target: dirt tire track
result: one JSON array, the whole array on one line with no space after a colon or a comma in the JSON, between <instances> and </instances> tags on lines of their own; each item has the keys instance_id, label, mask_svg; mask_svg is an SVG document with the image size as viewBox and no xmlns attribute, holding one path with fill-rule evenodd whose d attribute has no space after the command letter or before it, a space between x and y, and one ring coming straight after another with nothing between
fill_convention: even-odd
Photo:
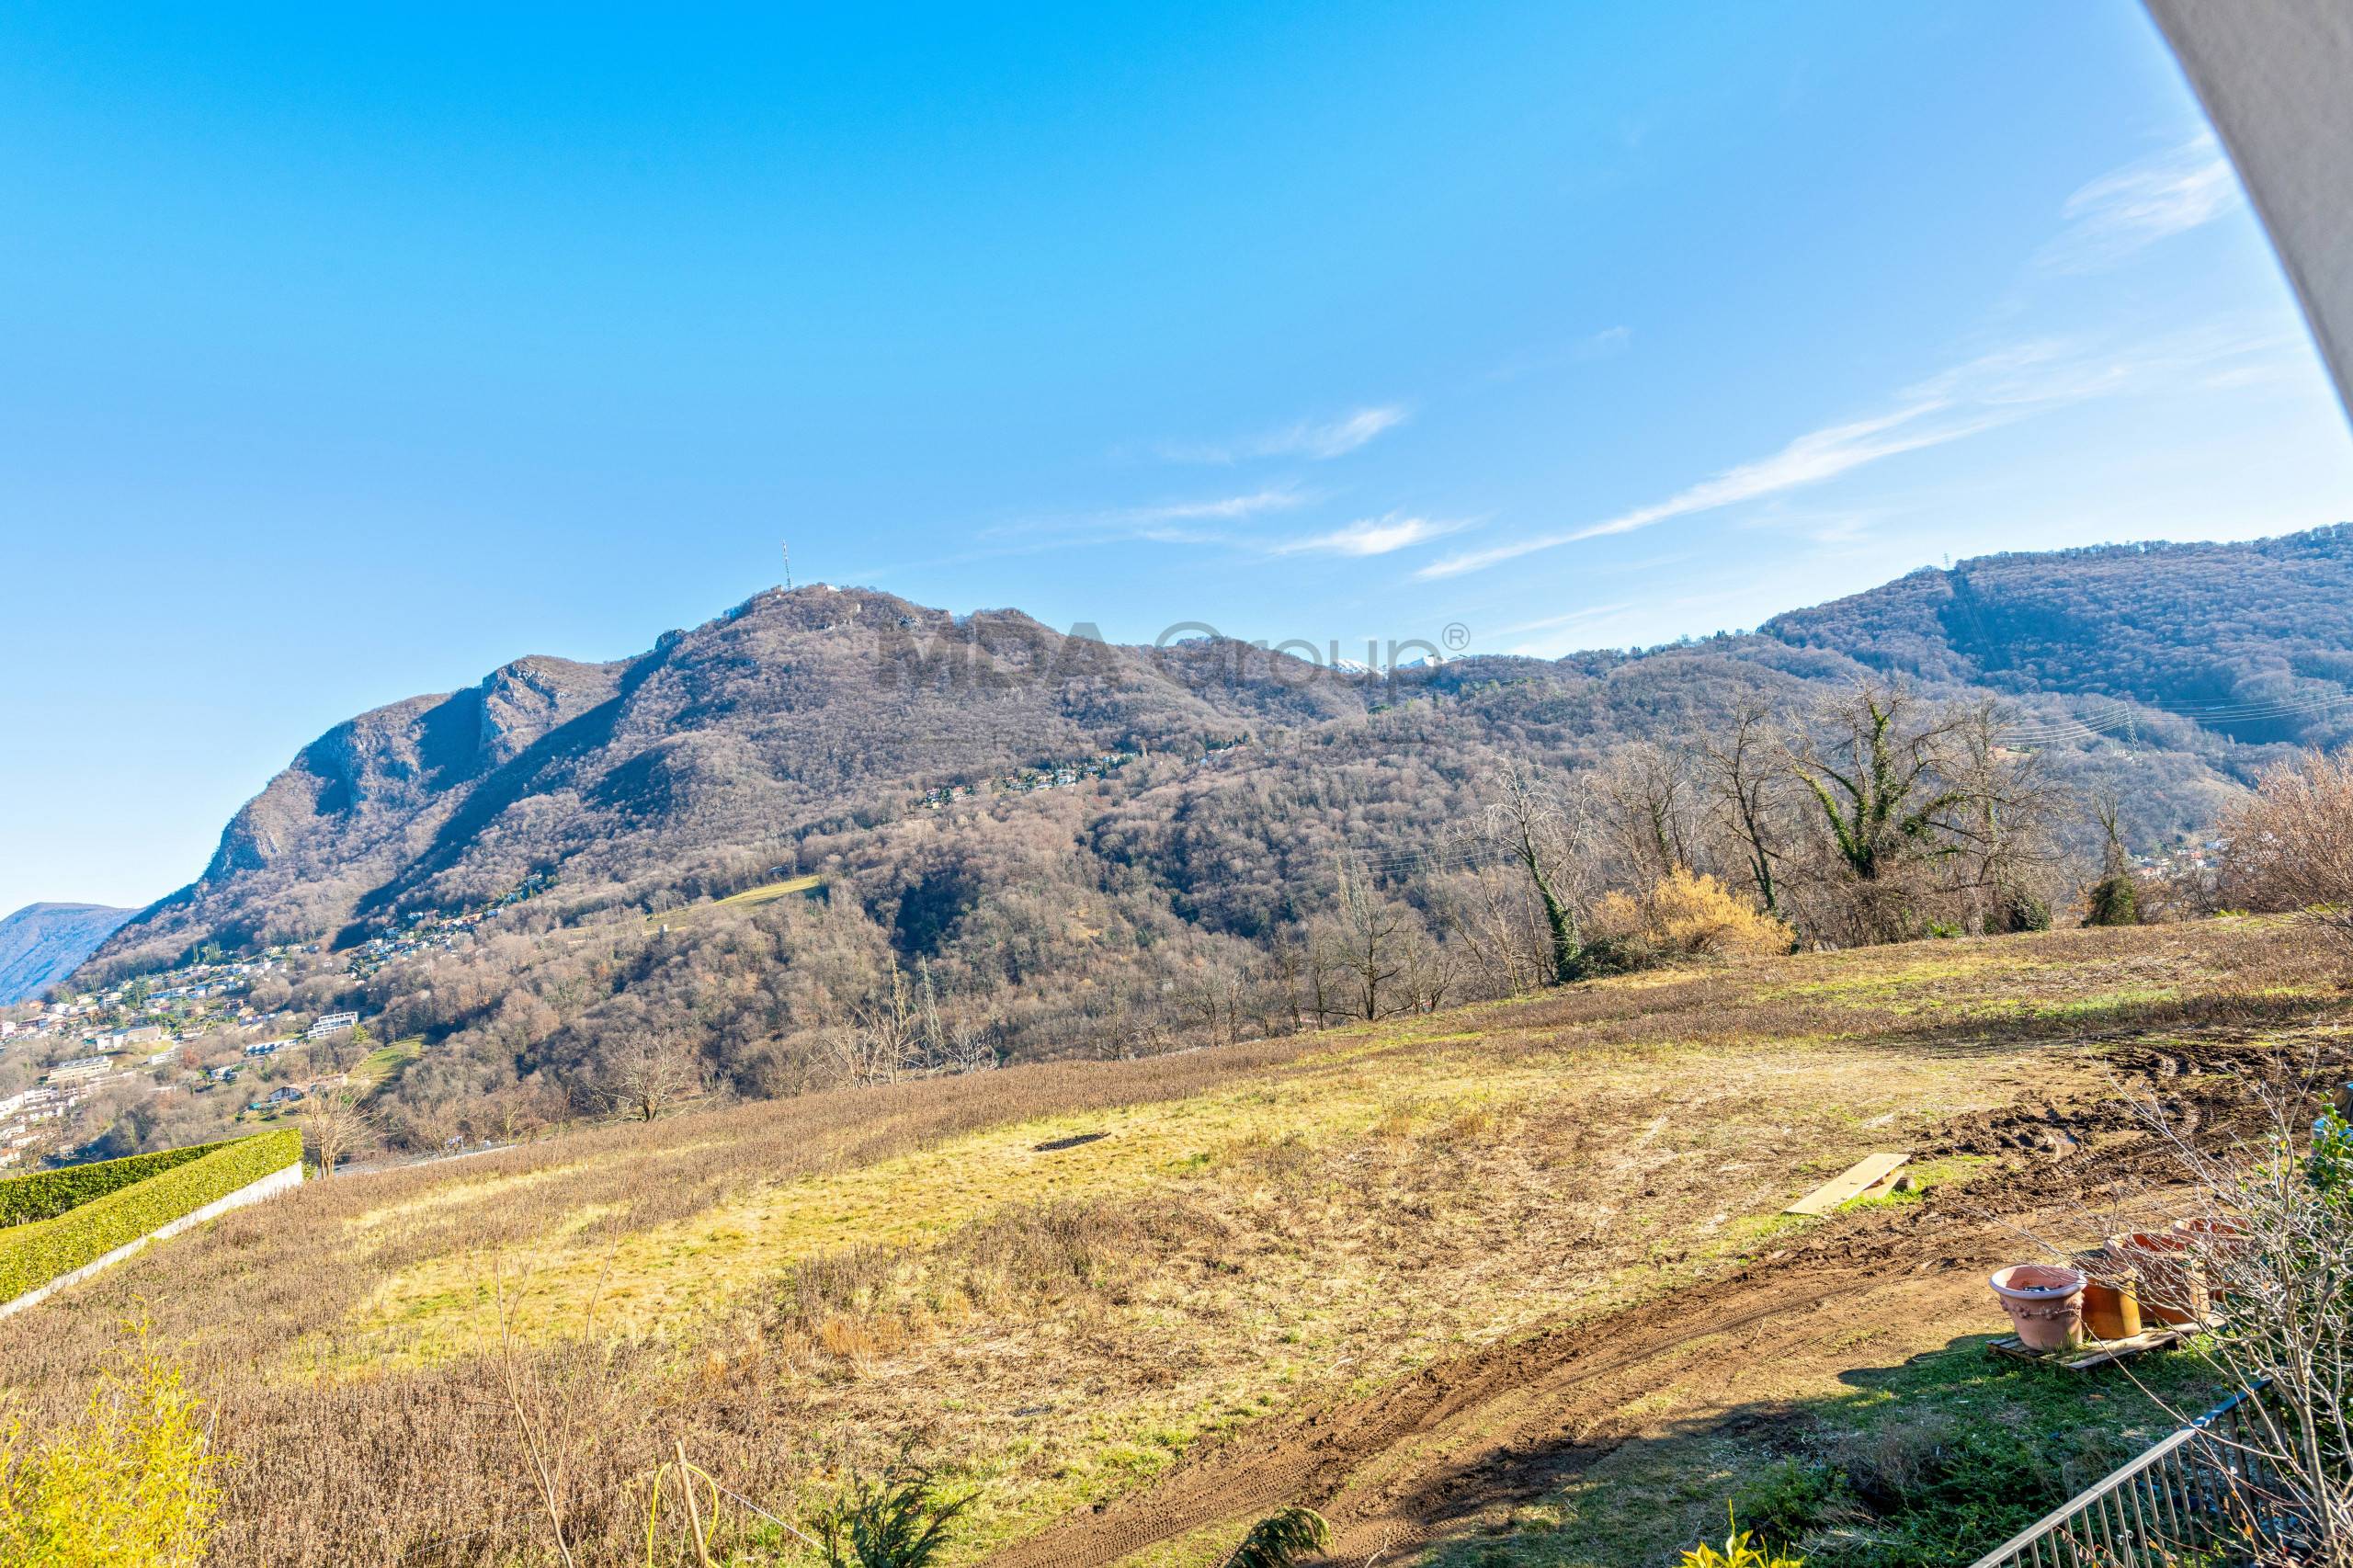
<instances>
[{"instance_id":1,"label":"dirt tire track","mask_svg":"<svg viewBox=\"0 0 2353 1568\"><path fill-rule=\"evenodd\" d=\"M990 1568L1097 1568L1206 1527L1305 1501L1334 1523L1333 1561L1353 1561L1410 1546L1483 1506L1537 1496L1611 1452L1642 1426L1625 1408L1724 1336L1741 1336L1741 1355L1761 1357L1820 1334L1819 1312L1843 1297L1846 1317L1869 1318L1870 1296L1900 1290L1924 1274L1995 1266L2018 1248L2018 1232L1984 1214L1972 1199L1935 1193L1918 1206L1851 1212L1768 1259L1707 1282L1703 1293L1682 1289L1619 1311L1563 1316L1518 1337L1427 1366L1358 1400L1267 1417L1197 1450L1142 1491L1066 1518L993 1556ZM2089 1174L2082 1134L2130 1122L2111 1101L2014 1108L1948 1126L1945 1150L2004 1149L2004 1176ZM2116 1065L2126 1080L2178 1089L2163 1056L2125 1052ZM2152 1146L2132 1156L2112 1146L2100 1155L2097 1174L2107 1180L2161 1166ZM2030 1149L2014 1129L2064 1127L2073 1134ZM2229 1057L2255 1054L2247 1036L2215 1030ZM1469 1439L1458 1448L1442 1442L1449 1427ZM2175 1107L2212 1115L2221 1102Z\"/></svg>"},{"instance_id":2,"label":"dirt tire track","mask_svg":"<svg viewBox=\"0 0 2353 1568\"><path fill-rule=\"evenodd\" d=\"M993 1557L993 1568L1092 1568L1211 1524L1303 1500L1327 1514L1336 1527L1336 1558L1401 1545L1420 1532L1420 1519L1458 1511L1462 1498L1495 1496L1494 1471L1523 1471L1511 1459L1540 1441L1558 1455L1504 1490L1534 1490L1608 1454L1626 1434L1611 1429L1626 1383L1649 1381L1643 1370L1662 1359L1690 1355L1693 1341L1731 1335L1770 1339L1769 1325L1813 1309L1874 1278L1917 1216L1887 1210L1838 1229L1843 1265L1827 1261L1834 1250L1814 1244L1710 1284L1703 1299L1680 1291L1622 1311L1555 1320L1528 1335L1429 1365L1358 1401L1257 1421L1181 1463L1144 1491L1094 1514L1080 1514ZM1482 1414L1504 1418L1487 1465L1443 1464L1433 1474L1399 1450ZM1405 1468L1394 1478L1360 1477L1359 1472L1383 1456L1399 1456ZM1989 1249L2001 1240L1989 1227L1978 1240Z\"/></svg>"}]
</instances>

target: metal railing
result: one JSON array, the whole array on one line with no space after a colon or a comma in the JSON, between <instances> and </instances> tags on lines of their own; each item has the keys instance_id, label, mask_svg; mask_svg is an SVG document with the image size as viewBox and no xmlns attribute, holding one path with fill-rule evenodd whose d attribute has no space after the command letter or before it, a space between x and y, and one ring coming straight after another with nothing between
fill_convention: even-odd
<instances>
[{"instance_id":1,"label":"metal railing","mask_svg":"<svg viewBox=\"0 0 2353 1568\"><path fill-rule=\"evenodd\" d=\"M2276 1535L2292 1522L2270 1517L2276 1480L2259 1457L2267 1420L2256 1402L2269 1399L2263 1384L2234 1396L1977 1561L1972 1568L2178 1568L2188 1563L2222 1568L2253 1561L2247 1544L2257 1535Z\"/></svg>"}]
</instances>

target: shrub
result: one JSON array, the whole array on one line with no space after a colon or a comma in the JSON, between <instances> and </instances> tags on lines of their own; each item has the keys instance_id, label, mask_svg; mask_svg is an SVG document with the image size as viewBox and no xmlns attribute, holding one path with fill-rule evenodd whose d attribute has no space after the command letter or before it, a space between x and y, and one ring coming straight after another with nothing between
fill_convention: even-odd
<instances>
[{"instance_id":1,"label":"shrub","mask_svg":"<svg viewBox=\"0 0 2353 1568\"><path fill-rule=\"evenodd\" d=\"M1846 1502L1838 1472L1830 1467L1790 1459L1766 1469L1735 1490L1731 1506L1734 1517L1748 1517L1754 1529L1767 1539L1794 1540L1841 1512Z\"/></svg>"},{"instance_id":2,"label":"shrub","mask_svg":"<svg viewBox=\"0 0 2353 1568\"><path fill-rule=\"evenodd\" d=\"M1288 1568L1303 1557L1324 1549L1330 1540L1329 1523L1316 1511L1300 1505L1282 1508L1255 1525L1222 1562L1222 1568Z\"/></svg>"},{"instance_id":3,"label":"shrub","mask_svg":"<svg viewBox=\"0 0 2353 1568\"><path fill-rule=\"evenodd\" d=\"M0 1301L11 1301L254 1181L301 1160L301 1136L294 1129L285 1129L204 1147L198 1157L111 1191L52 1217L0 1231Z\"/></svg>"},{"instance_id":4,"label":"shrub","mask_svg":"<svg viewBox=\"0 0 2353 1568\"><path fill-rule=\"evenodd\" d=\"M2255 798L2224 817L2222 828L2226 846L2222 882L2229 900L2256 909L2308 912L2338 939L2353 945L2353 747L2331 755L2310 751L2296 764L2276 766L2261 775Z\"/></svg>"},{"instance_id":5,"label":"shrub","mask_svg":"<svg viewBox=\"0 0 2353 1568\"><path fill-rule=\"evenodd\" d=\"M1738 1528L1736 1516L1731 1520L1731 1530L1721 1549L1703 1542L1686 1551L1677 1568L1803 1568L1804 1558L1785 1555L1768 1549L1750 1532Z\"/></svg>"},{"instance_id":6,"label":"shrub","mask_svg":"<svg viewBox=\"0 0 2353 1568\"><path fill-rule=\"evenodd\" d=\"M1656 953L1675 956L1787 953L1793 946L1793 935L1789 926L1763 913L1745 897L1728 889L1713 876L1677 867L1637 897L1615 892L1604 898L1594 923L1604 937L1636 942Z\"/></svg>"},{"instance_id":7,"label":"shrub","mask_svg":"<svg viewBox=\"0 0 2353 1568\"><path fill-rule=\"evenodd\" d=\"M2052 927L2052 913L2049 903L2035 893L2025 890L2011 890L2005 898L1998 912L2002 928L2011 932L2041 932Z\"/></svg>"},{"instance_id":8,"label":"shrub","mask_svg":"<svg viewBox=\"0 0 2353 1568\"><path fill-rule=\"evenodd\" d=\"M943 1501L929 1471L906 1467L873 1480L861 1477L813 1520L827 1568L926 1568L944 1548L949 1525L972 1502L972 1495Z\"/></svg>"},{"instance_id":9,"label":"shrub","mask_svg":"<svg viewBox=\"0 0 2353 1568\"><path fill-rule=\"evenodd\" d=\"M50 1219L119 1189L204 1156L223 1144L214 1142L33 1173L0 1181L0 1228Z\"/></svg>"},{"instance_id":10,"label":"shrub","mask_svg":"<svg viewBox=\"0 0 2353 1568\"><path fill-rule=\"evenodd\" d=\"M2129 873L2118 873L2102 878L2088 890L2086 925L2095 926L2126 926L2141 924L2138 891L2135 881Z\"/></svg>"},{"instance_id":11,"label":"shrub","mask_svg":"<svg viewBox=\"0 0 2353 1568\"><path fill-rule=\"evenodd\" d=\"M184 1388L180 1372L153 1351L143 1324L136 1325L128 1366L101 1379L79 1424L35 1444L17 1422L0 1429L0 1561L54 1568L190 1568L203 1558L220 1495L210 1476L221 1459L209 1451L198 1400Z\"/></svg>"}]
</instances>

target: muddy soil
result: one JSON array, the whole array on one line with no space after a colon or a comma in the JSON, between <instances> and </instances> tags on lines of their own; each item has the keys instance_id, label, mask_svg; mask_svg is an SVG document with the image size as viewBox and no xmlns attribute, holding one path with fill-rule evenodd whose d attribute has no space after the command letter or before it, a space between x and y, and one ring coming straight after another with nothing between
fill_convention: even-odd
<instances>
[{"instance_id":1,"label":"muddy soil","mask_svg":"<svg viewBox=\"0 0 2353 1568\"><path fill-rule=\"evenodd\" d=\"M1094 1568L1201 1528L1303 1501L1331 1519L1333 1562L1387 1559L1548 1493L1642 1431L1722 1416L1731 1403L1710 1395L1711 1366L1750 1367L1811 1357L1893 1322L1984 1332L1989 1312L1982 1275L2022 1254L2021 1230L2063 1231L2077 1204L2166 1178L2166 1158L2119 1099L2102 1096L2018 1106L1951 1122L1915 1154L1985 1153L2001 1162L1989 1176L1907 1205L1849 1210L1745 1267L1614 1313L1551 1323L1530 1335L1438 1363L1366 1396L1269 1416L1200 1449L1140 1493L1066 1519L996 1555L994 1568ZM2244 1085L2294 1055L2238 1032L2214 1029L2168 1037L2162 1051L2122 1042L2107 1053L2122 1089L2162 1104L2175 1126L2193 1129L2248 1115Z\"/></svg>"}]
</instances>

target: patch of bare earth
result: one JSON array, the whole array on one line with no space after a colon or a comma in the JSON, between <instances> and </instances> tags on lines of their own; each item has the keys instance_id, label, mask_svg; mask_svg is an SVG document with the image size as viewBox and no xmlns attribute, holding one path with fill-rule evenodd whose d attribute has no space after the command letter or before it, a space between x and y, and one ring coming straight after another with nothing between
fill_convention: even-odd
<instances>
[{"instance_id":1,"label":"patch of bare earth","mask_svg":"<svg viewBox=\"0 0 2353 1568\"><path fill-rule=\"evenodd\" d=\"M1983 1282L1987 1271L2021 1256L2022 1233L2062 1234L2103 1198L2134 1191L2171 1169L2111 1093L2094 1093L1956 1119L1938 1129L1923 1153L1995 1155L1999 1165L1965 1187L1931 1190L1919 1203L1849 1210L1746 1265L1621 1309L1559 1317L1529 1333L1426 1368L1361 1397L1312 1404L1232 1432L1133 1498L1071 1518L992 1558L993 1568L1092 1568L1302 1501L1332 1520L1334 1562L1406 1561L1438 1542L1510 1530L1521 1510L1619 1458L1631 1445L1680 1449L1698 1466L1728 1431L1754 1449L1764 1426L1800 1420L1798 1404L1859 1366L1886 1365L2003 1325ZM2244 1113L2247 1080L2353 1060L2347 1031L2333 1023L2282 1035L2230 1027L2194 1028L2109 1053L2116 1088L2160 1102L2177 1125L2194 1129ZM1694 1539L1714 1523L1734 1476L1717 1475L1705 1498L1655 1521L1651 1545ZM1592 1562L1626 1561L1597 1540Z\"/></svg>"}]
</instances>

